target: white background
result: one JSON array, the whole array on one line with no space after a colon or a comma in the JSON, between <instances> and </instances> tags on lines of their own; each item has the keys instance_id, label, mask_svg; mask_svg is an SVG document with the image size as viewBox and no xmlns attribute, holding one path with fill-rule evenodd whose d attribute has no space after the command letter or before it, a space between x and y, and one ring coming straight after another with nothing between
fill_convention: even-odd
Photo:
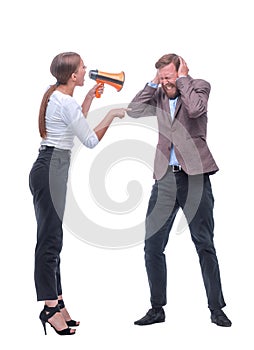
<instances>
[{"instance_id":1,"label":"white background","mask_svg":"<svg viewBox=\"0 0 254 350\"><path fill-rule=\"evenodd\" d=\"M1 203L1 287L0 342L5 349L12 349L16 346L50 349L56 346L60 349L144 349L165 348L183 350L188 349L209 349L236 348L253 349L253 297L254 293L253 272L253 212L251 199L253 195L252 107L253 51L253 22L251 1L217 0L208 2L199 0L130 2L112 0L82 1L22 1L12 0L0 4L1 48ZM42 95L47 86L55 82L48 71L52 58L62 51L79 51L88 68L114 72L125 71L126 79L123 90L117 94L111 87L106 87L103 97L93 103L92 109L113 104L127 103L155 75L154 62L165 53L175 52L185 59L190 69L190 76L207 79L212 85L209 107L208 143L221 170L212 179L215 200L215 241L220 264L224 295L227 303L225 310L234 323L230 329L224 329L211 324L197 257L187 230L179 236L173 229L167 250L168 272L168 303L165 309L167 317L165 324L142 327L133 326L133 321L143 316L149 307L149 294L144 265L142 243L127 249L102 249L83 242L66 230L62 258L62 271L65 300L73 317L82 321L75 337L58 337L48 327L49 335L45 338L38 316L43 304L37 303L33 281L33 260L36 227L31 196L28 186L28 174L35 158L40 140L37 129L37 114ZM79 102L94 83L87 77L84 87L76 89L75 96ZM105 143L114 138L113 127L105 137ZM152 178L145 185L144 194L149 196Z\"/></svg>"}]
</instances>

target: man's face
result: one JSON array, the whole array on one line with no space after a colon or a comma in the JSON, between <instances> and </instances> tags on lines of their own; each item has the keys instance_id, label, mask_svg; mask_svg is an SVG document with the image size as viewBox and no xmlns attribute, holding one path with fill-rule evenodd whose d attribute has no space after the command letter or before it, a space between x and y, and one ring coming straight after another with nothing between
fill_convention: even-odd
<instances>
[{"instance_id":1,"label":"man's face","mask_svg":"<svg viewBox=\"0 0 254 350\"><path fill-rule=\"evenodd\" d=\"M168 97L168 98L172 99L176 98L179 94L179 91L176 86L176 80L178 77L178 73L173 63L171 63L166 66L162 68L158 69L158 76L162 87Z\"/></svg>"}]
</instances>

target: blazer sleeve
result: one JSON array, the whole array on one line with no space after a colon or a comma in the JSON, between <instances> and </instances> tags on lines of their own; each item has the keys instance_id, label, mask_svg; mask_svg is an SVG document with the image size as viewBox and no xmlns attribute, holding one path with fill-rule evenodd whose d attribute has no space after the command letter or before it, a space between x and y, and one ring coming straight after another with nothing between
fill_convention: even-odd
<instances>
[{"instance_id":1,"label":"blazer sleeve","mask_svg":"<svg viewBox=\"0 0 254 350\"><path fill-rule=\"evenodd\" d=\"M153 88L148 85L146 85L143 90L142 90L136 95L128 106L131 110L126 113L131 117L136 118L148 116L155 116L156 114L156 107L157 103L156 101L157 89Z\"/></svg>"},{"instance_id":2,"label":"blazer sleeve","mask_svg":"<svg viewBox=\"0 0 254 350\"><path fill-rule=\"evenodd\" d=\"M189 118L198 118L206 114L207 110L208 100L211 88L209 83L207 81L199 79L193 79L189 76L183 77L177 79L176 85L180 92L182 102L187 110Z\"/></svg>"}]
</instances>

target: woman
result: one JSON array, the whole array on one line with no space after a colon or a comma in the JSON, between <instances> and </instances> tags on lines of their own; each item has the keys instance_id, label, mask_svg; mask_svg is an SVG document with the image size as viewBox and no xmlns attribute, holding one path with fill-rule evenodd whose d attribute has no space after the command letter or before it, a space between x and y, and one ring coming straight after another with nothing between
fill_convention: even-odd
<instances>
[{"instance_id":1,"label":"woman","mask_svg":"<svg viewBox=\"0 0 254 350\"><path fill-rule=\"evenodd\" d=\"M95 147L102 138L115 117L123 118L126 112L124 108L110 110L104 118L94 130L90 128L85 118L89 110L97 88L103 93L103 86L97 83L87 94L81 107L72 96L76 86L83 86L86 68L79 54L72 52L58 54L53 60L50 67L51 74L57 79L56 84L49 87L42 99L39 114L39 129L42 139L38 157L31 170L29 178L29 184L32 193L37 223L37 242L35 252L35 283L38 301L44 301L45 305L39 316L46 335L46 323L50 324L59 335L74 335L76 330L70 327L77 327L80 323L72 320L63 302L60 272L60 254L62 247L63 236L62 223L64 213L70 155L74 137L77 136L84 145L90 148Z\"/></svg>"}]
</instances>

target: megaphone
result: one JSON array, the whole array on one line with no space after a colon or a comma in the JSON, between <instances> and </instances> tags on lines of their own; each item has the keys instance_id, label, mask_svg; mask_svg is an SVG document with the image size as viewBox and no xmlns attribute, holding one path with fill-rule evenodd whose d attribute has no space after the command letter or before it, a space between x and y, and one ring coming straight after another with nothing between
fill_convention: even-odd
<instances>
[{"instance_id":1,"label":"megaphone","mask_svg":"<svg viewBox=\"0 0 254 350\"><path fill-rule=\"evenodd\" d=\"M89 77L94 80L98 83L100 83L104 85L105 83L114 87L118 91L120 91L122 89L124 82L125 78L125 74L123 71L119 73L110 73L104 72L97 70L90 70L89 73ZM101 95L98 90L100 89L98 88L97 87L96 93L96 97L100 99Z\"/></svg>"}]
</instances>

